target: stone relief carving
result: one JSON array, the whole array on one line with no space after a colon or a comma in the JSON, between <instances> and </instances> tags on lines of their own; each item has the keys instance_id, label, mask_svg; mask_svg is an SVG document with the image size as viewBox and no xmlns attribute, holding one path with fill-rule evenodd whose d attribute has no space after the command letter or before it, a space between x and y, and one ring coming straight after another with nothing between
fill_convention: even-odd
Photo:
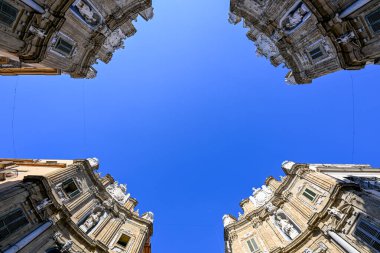
<instances>
[{"instance_id":1,"label":"stone relief carving","mask_svg":"<svg viewBox=\"0 0 380 253\"><path fill-rule=\"evenodd\" d=\"M103 46L109 52L113 52L118 49L124 47L124 40L126 37L126 36L121 29L116 29L108 36Z\"/></svg>"},{"instance_id":2,"label":"stone relief carving","mask_svg":"<svg viewBox=\"0 0 380 253\"><path fill-rule=\"evenodd\" d=\"M249 197L250 201L256 206L254 207L260 207L266 204L270 199L273 195L273 193L271 189L264 185L260 188L252 188L253 192L252 196Z\"/></svg>"},{"instance_id":3,"label":"stone relief carving","mask_svg":"<svg viewBox=\"0 0 380 253\"><path fill-rule=\"evenodd\" d=\"M301 2L294 7L287 15L282 19L281 24L282 29L287 32L291 32L295 30L297 28L311 16L311 12L310 11L304 3Z\"/></svg>"},{"instance_id":4,"label":"stone relief carving","mask_svg":"<svg viewBox=\"0 0 380 253\"><path fill-rule=\"evenodd\" d=\"M328 210L328 214L331 216L335 217L339 219L342 219L344 215L339 209L335 208L329 208Z\"/></svg>"},{"instance_id":5,"label":"stone relief carving","mask_svg":"<svg viewBox=\"0 0 380 253\"><path fill-rule=\"evenodd\" d=\"M38 37L42 39L44 39L46 36L46 32L43 30L39 28L34 27L36 26L31 25L29 28L29 31L33 34L34 34Z\"/></svg>"},{"instance_id":6,"label":"stone relief carving","mask_svg":"<svg viewBox=\"0 0 380 253\"><path fill-rule=\"evenodd\" d=\"M62 183L58 183L60 184L57 184L54 188L60 200L63 202L67 201L68 199L64 193L62 187Z\"/></svg>"},{"instance_id":7,"label":"stone relief carving","mask_svg":"<svg viewBox=\"0 0 380 253\"><path fill-rule=\"evenodd\" d=\"M268 213L273 214L278 208L275 206L270 202L265 206L265 207Z\"/></svg>"},{"instance_id":8,"label":"stone relief carving","mask_svg":"<svg viewBox=\"0 0 380 253\"><path fill-rule=\"evenodd\" d=\"M255 44L257 49L256 50L256 54L259 56L264 56L265 58L269 58L273 56L275 56L279 54L279 51L277 47L271 39L262 33L259 33L256 37Z\"/></svg>"},{"instance_id":9,"label":"stone relief carving","mask_svg":"<svg viewBox=\"0 0 380 253\"><path fill-rule=\"evenodd\" d=\"M124 205L130 196L131 195L126 193L127 189L126 185L122 184L119 185L118 182L114 182L114 183L106 187L107 192L116 200L119 204Z\"/></svg>"},{"instance_id":10,"label":"stone relief carving","mask_svg":"<svg viewBox=\"0 0 380 253\"><path fill-rule=\"evenodd\" d=\"M44 209L48 206L52 204L52 201L47 198L43 199L42 201L40 201L36 207L38 211L40 211Z\"/></svg>"}]
</instances>

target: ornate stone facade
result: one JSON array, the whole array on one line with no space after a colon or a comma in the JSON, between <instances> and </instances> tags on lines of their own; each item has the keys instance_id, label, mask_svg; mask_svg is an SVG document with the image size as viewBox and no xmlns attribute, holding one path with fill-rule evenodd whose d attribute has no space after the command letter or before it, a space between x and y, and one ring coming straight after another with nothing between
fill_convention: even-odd
<instances>
[{"instance_id":1,"label":"ornate stone facade","mask_svg":"<svg viewBox=\"0 0 380 253\"><path fill-rule=\"evenodd\" d=\"M368 64L380 64L380 0L347 0L337 1L315 0L288 0L284 1L266 0L231 0L229 23L236 24L243 20L245 26L249 28L247 35L256 45L258 55L266 57L275 66L284 65L291 70L286 77L286 82L290 84L304 84L309 83L316 78L342 69L355 70L363 68Z\"/></svg>"},{"instance_id":2,"label":"ornate stone facade","mask_svg":"<svg viewBox=\"0 0 380 253\"><path fill-rule=\"evenodd\" d=\"M99 60L109 63L115 50L122 48L124 39L135 34L136 30L132 23L139 15L146 20L153 18L152 0L110 0L106 1L94 0L0 0L0 75L17 75L32 74L55 75L66 73L75 78L92 78L96 77L96 71L92 66Z\"/></svg>"},{"instance_id":3,"label":"ornate stone facade","mask_svg":"<svg viewBox=\"0 0 380 253\"><path fill-rule=\"evenodd\" d=\"M240 203L244 213L237 218L231 215L223 215L225 247L225 253L262 253L266 252L309 253L337 253L341 252L358 253L380 252L380 169L372 169L369 165L299 164L291 162L284 162L282 166L286 176L279 181L271 177L267 179L264 186L254 190L251 196Z\"/></svg>"},{"instance_id":4,"label":"ornate stone facade","mask_svg":"<svg viewBox=\"0 0 380 253\"><path fill-rule=\"evenodd\" d=\"M126 191L126 186L119 184L109 175L102 177L95 171L99 168L97 159L77 160L40 160L0 159L0 252L9 253L53 253L57 252L76 253L120 253L151 253L150 239L153 233L153 212L148 212L140 216L135 209L137 202Z\"/></svg>"}]
</instances>

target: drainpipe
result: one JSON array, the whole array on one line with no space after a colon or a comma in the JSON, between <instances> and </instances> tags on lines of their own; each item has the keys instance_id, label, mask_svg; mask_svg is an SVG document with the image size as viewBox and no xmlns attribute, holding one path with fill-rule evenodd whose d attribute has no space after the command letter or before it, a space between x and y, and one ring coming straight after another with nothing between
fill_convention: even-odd
<instances>
[{"instance_id":1,"label":"drainpipe","mask_svg":"<svg viewBox=\"0 0 380 253\"><path fill-rule=\"evenodd\" d=\"M340 12L339 18L341 18L341 19L346 17L362 7L368 3L372 1L373 0L358 0L347 8L341 13Z\"/></svg>"},{"instance_id":2,"label":"drainpipe","mask_svg":"<svg viewBox=\"0 0 380 253\"><path fill-rule=\"evenodd\" d=\"M45 10L39 5L32 0L21 0L22 2L30 7L37 12L41 14L44 14L45 12Z\"/></svg>"},{"instance_id":3,"label":"drainpipe","mask_svg":"<svg viewBox=\"0 0 380 253\"><path fill-rule=\"evenodd\" d=\"M352 246L349 243L336 233L330 230L327 233L336 243L348 253L361 253L357 250Z\"/></svg>"},{"instance_id":4,"label":"drainpipe","mask_svg":"<svg viewBox=\"0 0 380 253\"><path fill-rule=\"evenodd\" d=\"M51 221L45 223L33 231L15 244L10 248L4 251L4 253L16 253L44 232L53 225Z\"/></svg>"}]
</instances>

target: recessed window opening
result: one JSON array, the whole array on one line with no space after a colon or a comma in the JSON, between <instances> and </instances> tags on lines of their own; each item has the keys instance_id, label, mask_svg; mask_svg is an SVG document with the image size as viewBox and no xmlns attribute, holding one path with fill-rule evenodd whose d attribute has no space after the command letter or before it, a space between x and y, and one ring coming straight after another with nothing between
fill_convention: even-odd
<instances>
[{"instance_id":1,"label":"recessed window opening","mask_svg":"<svg viewBox=\"0 0 380 253\"><path fill-rule=\"evenodd\" d=\"M377 9L377 10L373 12L366 16L367 23L369 24L374 33L380 33L380 8Z\"/></svg>"},{"instance_id":2,"label":"recessed window opening","mask_svg":"<svg viewBox=\"0 0 380 253\"><path fill-rule=\"evenodd\" d=\"M324 55L322 50L320 46L318 46L318 47L310 51L309 52L310 55L313 60L317 59L323 56Z\"/></svg>"},{"instance_id":3,"label":"recessed window opening","mask_svg":"<svg viewBox=\"0 0 380 253\"><path fill-rule=\"evenodd\" d=\"M366 221L362 220L360 220L357 226L354 234L360 239L377 251L380 252L380 228Z\"/></svg>"},{"instance_id":4,"label":"recessed window opening","mask_svg":"<svg viewBox=\"0 0 380 253\"><path fill-rule=\"evenodd\" d=\"M123 248L127 248L126 247L128 244L130 240L130 237L124 234L122 234L117 242L117 245Z\"/></svg>"},{"instance_id":5,"label":"recessed window opening","mask_svg":"<svg viewBox=\"0 0 380 253\"><path fill-rule=\"evenodd\" d=\"M65 40L61 37L59 37L55 46L55 50L56 50L62 54L66 56L69 56L72 52L74 46L69 42Z\"/></svg>"},{"instance_id":6,"label":"recessed window opening","mask_svg":"<svg viewBox=\"0 0 380 253\"><path fill-rule=\"evenodd\" d=\"M306 187L302 195L304 196L311 201L314 201L317 195L316 193L311 190L307 188Z\"/></svg>"},{"instance_id":7,"label":"recessed window opening","mask_svg":"<svg viewBox=\"0 0 380 253\"><path fill-rule=\"evenodd\" d=\"M18 9L14 7L5 1L4 0L0 0L0 22L8 26L12 26L13 22L16 20L18 12Z\"/></svg>"},{"instance_id":8,"label":"recessed window opening","mask_svg":"<svg viewBox=\"0 0 380 253\"><path fill-rule=\"evenodd\" d=\"M0 241L4 239L17 231L28 224L29 224L29 222L26 217L24 213L21 209L17 209L5 215L0 217Z\"/></svg>"},{"instance_id":9,"label":"recessed window opening","mask_svg":"<svg viewBox=\"0 0 380 253\"><path fill-rule=\"evenodd\" d=\"M259 253L260 251L260 250L255 240L254 239L254 238L251 239L247 241L247 242L249 249L251 253Z\"/></svg>"},{"instance_id":10,"label":"recessed window opening","mask_svg":"<svg viewBox=\"0 0 380 253\"><path fill-rule=\"evenodd\" d=\"M70 178L62 183L62 188L63 190L69 198L71 198L79 194L80 192L80 191L77 186L73 179Z\"/></svg>"}]
</instances>

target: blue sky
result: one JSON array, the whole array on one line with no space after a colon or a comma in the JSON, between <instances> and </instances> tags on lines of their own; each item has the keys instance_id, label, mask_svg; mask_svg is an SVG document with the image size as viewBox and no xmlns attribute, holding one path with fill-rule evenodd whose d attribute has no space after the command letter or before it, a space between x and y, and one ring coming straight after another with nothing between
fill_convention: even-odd
<instances>
[{"instance_id":1,"label":"blue sky","mask_svg":"<svg viewBox=\"0 0 380 253\"><path fill-rule=\"evenodd\" d=\"M171 0L161 1L155 0L154 5L156 14L154 19L146 23L140 18L136 24L139 33L126 41L126 48L117 52L109 65L97 64L98 76L95 80L74 80L67 76L53 77L0 77L0 114L2 119L0 127L0 157L41 158L76 158L99 157L103 174L110 173L119 181L128 184L128 189L139 202L140 213L151 210L156 214L152 248L155 253L223 252L223 229L221 217L226 213L236 214L240 211L239 202L251 194L251 188L261 186L266 177L283 175L280 167L283 160L311 163L367 163L380 167L379 145L380 139L379 131L380 91L378 66L369 66L364 70L352 72L343 71L323 77L306 86L288 86L283 82L287 69L275 68L265 59L256 57L254 45L246 37L243 25L234 26L227 23L229 2L217 0L195 0L189 1Z\"/></svg>"}]
</instances>

